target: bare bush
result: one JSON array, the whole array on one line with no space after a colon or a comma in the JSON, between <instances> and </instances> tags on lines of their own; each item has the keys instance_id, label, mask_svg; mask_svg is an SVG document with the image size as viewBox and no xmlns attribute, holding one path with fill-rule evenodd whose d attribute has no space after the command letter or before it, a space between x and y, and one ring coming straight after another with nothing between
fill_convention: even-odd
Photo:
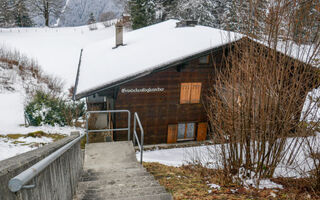
<instances>
[{"instance_id":1,"label":"bare bush","mask_svg":"<svg viewBox=\"0 0 320 200\"><path fill-rule=\"evenodd\" d=\"M8 69L12 69L15 67L19 76L24 83L23 86L27 94L34 94L34 92L38 90L42 90L46 89L47 90L54 95L60 95L63 91L63 86L64 84L61 79L45 74L36 60L28 58L28 57L22 54L17 50L12 50L2 46L0 49L0 62ZM32 79L37 80L37 83L33 83Z\"/></svg>"},{"instance_id":2,"label":"bare bush","mask_svg":"<svg viewBox=\"0 0 320 200\"><path fill-rule=\"evenodd\" d=\"M99 18L99 21L103 22L105 21L109 21L113 19L117 19L115 18L117 17L115 13L111 11L107 11L109 12L102 13Z\"/></svg>"},{"instance_id":3,"label":"bare bush","mask_svg":"<svg viewBox=\"0 0 320 200\"><path fill-rule=\"evenodd\" d=\"M245 17L248 24L243 28L242 32L247 37L226 47L221 69L220 65L215 66L215 73L212 82L213 87L208 98L208 116L215 141L220 143L221 160L219 161L224 170L225 177L231 180L249 178L256 178L258 182L262 178L269 178L273 176L277 167L281 164L289 166L293 163L304 144L305 136L314 136L320 119L314 119L310 125L310 114L318 112L319 99L313 99L313 103L304 104L306 98L312 96L313 89L319 87L319 70L314 67L319 65L318 61L319 51L319 34L312 34L312 39L306 34L297 39L292 36L293 27L297 32L296 20L284 21L292 18L298 14L301 15L299 5L295 8L292 3L302 3L298 1L281 0L272 2L269 8L271 15L261 18L254 14L255 8L255 1L249 0L249 11ZM309 23L320 23L313 18L305 25L301 25L305 32L312 27ZM257 26L259 26L259 33L255 32ZM305 13L305 17L309 17L309 13ZM300 42L295 43L293 39Z\"/></svg>"}]
</instances>

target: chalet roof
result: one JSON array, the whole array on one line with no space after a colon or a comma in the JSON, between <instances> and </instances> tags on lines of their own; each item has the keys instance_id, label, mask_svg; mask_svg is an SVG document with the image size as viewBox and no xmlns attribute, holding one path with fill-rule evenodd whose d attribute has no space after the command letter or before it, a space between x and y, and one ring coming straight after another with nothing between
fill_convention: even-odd
<instances>
[{"instance_id":1,"label":"chalet roof","mask_svg":"<svg viewBox=\"0 0 320 200\"><path fill-rule=\"evenodd\" d=\"M236 33L199 25L192 27L176 27L177 20L170 20L129 32L124 33L124 46L115 47L115 38L109 38L90 45L83 49L83 53L81 66L79 67L75 89L75 97L78 99L91 95L100 91L114 87L143 76L150 74L155 71L174 65L191 57L200 55L203 53L208 53L214 49L242 39L243 35ZM292 42L288 41L284 42L278 41L275 48L280 52L288 56L303 62L311 64L308 60L312 57L310 49L314 47L307 45L301 45L299 46ZM250 38L249 39L268 47L273 47L270 44Z\"/></svg>"},{"instance_id":2,"label":"chalet roof","mask_svg":"<svg viewBox=\"0 0 320 200\"><path fill-rule=\"evenodd\" d=\"M242 35L238 34L200 25L193 27L182 27L176 28L177 20L169 20L164 22L133 31L124 33L124 40L125 46L121 46L117 48L113 49L115 45L115 38L110 38L87 46L83 51L82 62L79 70L78 83L76 86L76 98L78 99L86 96L90 93L99 91L101 89L115 86L115 84L121 84L129 79L144 76L151 73L152 71L190 57L241 39Z\"/></svg>"}]
</instances>

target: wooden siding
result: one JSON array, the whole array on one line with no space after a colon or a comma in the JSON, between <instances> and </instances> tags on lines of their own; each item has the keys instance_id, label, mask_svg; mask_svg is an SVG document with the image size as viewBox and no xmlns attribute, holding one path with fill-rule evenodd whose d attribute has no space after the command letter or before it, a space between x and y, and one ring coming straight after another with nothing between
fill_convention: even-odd
<instances>
[{"instance_id":1,"label":"wooden siding","mask_svg":"<svg viewBox=\"0 0 320 200\"><path fill-rule=\"evenodd\" d=\"M200 65L198 59L196 59L180 67L180 66L171 68L130 82L120 87L115 103L115 109L129 109L132 113L136 112L138 113L145 131L145 144L166 143L168 140L168 124L177 124L183 122L207 122L207 118L203 103L208 90L208 84L210 77L214 72L212 64ZM180 104L181 90L181 83L199 83L195 85L196 89L193 95L195 99L198 94L201 91L201 96L200 103L192 103ZM164 91L160 92L141 93L124 93L120 92L124 89L159 88L164 88ZM126 117L117 115L115 121L118 128L126 126ZM121 133L119 132L115 134L115 140L126 140L127 137L126 133ZM201 82L201 90L199 89L200 84Z\"/></svg>"}]
</instances>

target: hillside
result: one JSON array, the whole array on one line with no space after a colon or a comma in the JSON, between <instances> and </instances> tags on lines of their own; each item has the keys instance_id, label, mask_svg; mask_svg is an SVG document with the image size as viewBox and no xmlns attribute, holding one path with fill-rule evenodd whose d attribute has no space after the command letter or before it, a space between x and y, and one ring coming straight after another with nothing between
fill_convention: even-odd
<instances>
[{"instance_id":1,"label":"hillside","mask_svg":"<svg viewBox=\"0 0 320 200\"><path fill-rule=\"evenodd\" d=\"M66 89L70 88L74 83L81 49L85 46L92 43L109 38L114 36L114 26L106 27L102 24L98 23L97 26L98 30L90 31L88 26L83 26L71 28L72 27L50 28L22 28L0 29L0 43L12 49L16 49L30 58L33 58L37 60L39 64L46 73L56 76L62 79L65 84Z\"/></svg>"},{"instance_id":2,"label":"hillside","mask_svg":"<svg viewBox=\"0 0 320 200\"><path fill-rule=\"evenodd\" d=\"M2 160L39 147L44 144L52 142L66 135L70 134L70 132L78 129L71 127L45 126L37 127L28 127L24 126L25 122L24 113L24 108L28 99L35 90L40 90L55 93L60 93L59 79L53 77L43 72L38 64L33 60L31 60L17 51L13 51L0 46L0 128L0 160Z\"/></svg>"}]
</instances>

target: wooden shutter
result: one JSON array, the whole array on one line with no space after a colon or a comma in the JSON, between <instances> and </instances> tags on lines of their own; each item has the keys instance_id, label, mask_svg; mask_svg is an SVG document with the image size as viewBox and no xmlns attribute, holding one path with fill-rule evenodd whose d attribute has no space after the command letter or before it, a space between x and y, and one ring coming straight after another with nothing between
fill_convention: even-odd
<instances>
[{"instance_id":1,"label":"wooden shutter","mask_svg":"<svg viewBox=\"0 0 320 200\"><path fill-rule=\"evenodd\" d=\"M191 83L181 83L181 87L180 100L180 104L183 104L190 103L190 99L191 87Z\"/></svg>"},{"instance_id":2,"label":"wooden shutter","mask_svg":"<svg viewBox=\"0 0 320 200\"><path fill-rule=\"evenodd\" d=\"M202 141L206 140L207 132L207 123L205 122L201 122L203 123L198 123L197 139L197 141Z\"/></svg>"},{"instance_id":3,"label":"wooden shutter","mask_svg":"<svg viewBox=\"0 0 320 200\"><path fill-rule=\"evenodd\" d=\"M177 139L178 125L176 124L174 125L168 125L168 129L167 142L168 144L175 143L176 143Z\"/></svg>"},{"instance_id":4,"label":"wooden shutter","mask_svg":"<svg viewBox=\"0 0 320 200\"><path fill-rule=\"evenodd\" d=\"M190 103L200 103L201 89L202 84L200 83L192 83L191 90L191 94Z\"/></svg>"}]
</instances>

